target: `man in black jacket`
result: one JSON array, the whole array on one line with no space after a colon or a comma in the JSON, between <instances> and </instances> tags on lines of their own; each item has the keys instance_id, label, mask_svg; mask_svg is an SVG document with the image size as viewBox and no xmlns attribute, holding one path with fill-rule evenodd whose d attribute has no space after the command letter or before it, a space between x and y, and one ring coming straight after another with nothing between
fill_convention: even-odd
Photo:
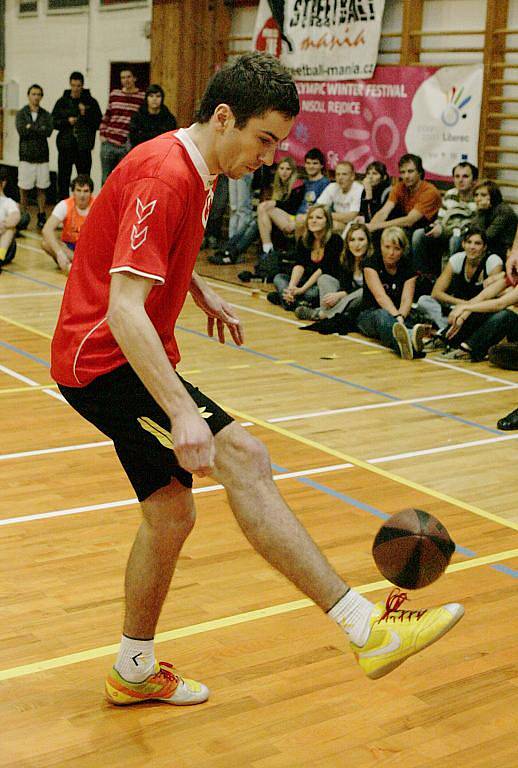
<instances>
[{"instance_id":1,"label":"man in black jacket","mask_svg":"<svg viewBox=\"0 0 518 768\"><path fill-rule=\"evenodd\" d=\"M69 195L70 179L74 164L78 174L90 175L92 160L91 153L95 143L95 134L103 117L98 103L91 95L89 90L84 88L84 76L78 71L70 73L70 89L66 89L62 97L56 102L52 114L54 126L58 132L57 140L58 158L58 193L59 199L66 199Z\"/></svg>"},{"instance_id":2,"label":"man in black jacket","mask_svg":"<svg viewBox=\"0 0 518 768\"><path fill-rule=\"evenodd\" d=\"M54 130L51 115L39 105L44 93L40 85L34 84L28 88L28 104L18 111L16 115L16 128L19 134L19 157L18 182L21 207L26 213L28 206L28 194L35 186L37 190L38 216L38 227L42 228L45 223L46 217L45 213L46 191L50 185L48 138Z\"/></svg>"}]
</instances>

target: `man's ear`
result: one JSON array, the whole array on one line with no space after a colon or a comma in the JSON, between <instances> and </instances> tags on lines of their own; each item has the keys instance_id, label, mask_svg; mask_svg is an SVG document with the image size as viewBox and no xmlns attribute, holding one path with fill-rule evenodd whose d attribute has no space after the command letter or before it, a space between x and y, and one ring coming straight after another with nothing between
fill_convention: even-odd
<instances>
[{"instance_id":1,"label":"man's ear","mask_svg":"<svg viewBox=\"0 0 518 768\"><path fill-rule=\"evenodd\" d=\"M217 130L222 132L229 127L233 127L235 120L233 113L229 105L222 103L217 106L214 112L213 117L214 118Z\"/></svg>"}]
</instances>

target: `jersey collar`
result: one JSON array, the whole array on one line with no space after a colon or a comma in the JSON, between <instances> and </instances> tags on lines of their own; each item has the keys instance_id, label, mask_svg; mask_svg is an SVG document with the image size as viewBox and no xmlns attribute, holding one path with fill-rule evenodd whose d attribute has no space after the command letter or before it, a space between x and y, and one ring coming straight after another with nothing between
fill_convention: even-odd
<instances>
[{"instance_id":1,"label":"jersey collar","mask_svg":"<svg viewBox=\"0 0 518 768\"><path fill-rule=\"evenodd\" d=\"M180 128L175 134L177 139L179 139L184 146L188 153L190 158L203 181L205 190L211 189L217 176L218 175L211 174L203 157L199 150L188 134L188 129Z\"/></svg>"}]
</instances>

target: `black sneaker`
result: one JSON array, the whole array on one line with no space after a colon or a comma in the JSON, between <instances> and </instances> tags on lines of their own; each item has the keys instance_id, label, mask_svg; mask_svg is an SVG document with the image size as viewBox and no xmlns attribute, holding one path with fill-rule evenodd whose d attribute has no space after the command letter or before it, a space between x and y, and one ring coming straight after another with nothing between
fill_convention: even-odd
<instances>
[{"instance_id":1,"label":"black sneaker","mask_svg":"<svg viewBox=\"0 0 518 768\"><path fill-rule=\"evenodd\" d=\"M280 306L281 304L281 298L280 294L276 291L272 291L267 294L267 300L272 304Z\"/></svg>"},{"instance_id":2,"label":"black sneaker","mask_svg":"<svg viewBox=\"0 0 518 768\"><path fill-rule=\"evenodd\" d=\"M218 251L214 254L208 257L209 263L219 265L226 265L235 264L237 261L237 255L232 254L230 251L226 250L227 251Z\"/></svg>"},{"instance_id":3,"label":"black sneaker","mask_svg":"<svg viewBox=\"0 0 518 768\"><path fill-rule=\"evenodd\" d=\"M43 212L41 212L37 214L37 225L38 229L42 229L44 226L46 222L46 214Z\"/></svg>"}]
</instances>

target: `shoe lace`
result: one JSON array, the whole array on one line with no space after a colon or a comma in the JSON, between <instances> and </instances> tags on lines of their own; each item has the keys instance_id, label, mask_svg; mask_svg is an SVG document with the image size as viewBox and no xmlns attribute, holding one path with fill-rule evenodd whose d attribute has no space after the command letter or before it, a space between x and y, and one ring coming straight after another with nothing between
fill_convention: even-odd
<instances>
[{"instance_id":1,"label":"shoe lace","mask_svg":"<svg viewBox=\"0 0 518 768\"><path fill-rule=\"evenodd\" d=\"M179 683L181 679L173 670L175 669L173 665L167 662L160 661L159 663L160 671L158 675L165 678L166 680L174 682Z\"/></svg>"},{"instance_id":2,"label":"shoe lace","mask_svg":"<svg viewBox=\"0 0 518 768\"><path fill-rule=\"evenodd\" d=\"M378 620L378 623L389 620L394 622L398 621L402 622L406 620L410 621L413 617L419 620L426 614L427 609L412 610L406 609L402 609L401 605L409 599L407 593L396 588L391 591L387 597L385 607L385 611Z\"/></svg>"}]
</instances>

